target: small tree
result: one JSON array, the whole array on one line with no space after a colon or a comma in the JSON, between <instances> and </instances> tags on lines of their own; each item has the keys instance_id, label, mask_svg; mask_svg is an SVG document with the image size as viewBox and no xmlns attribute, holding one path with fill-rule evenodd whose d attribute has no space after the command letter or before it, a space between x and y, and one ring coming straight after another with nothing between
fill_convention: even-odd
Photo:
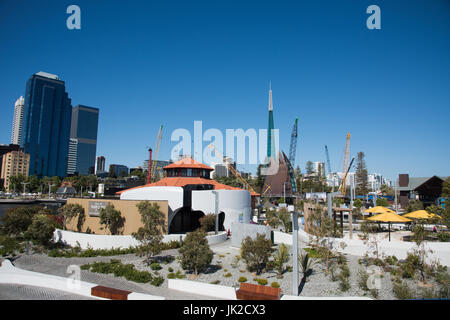
<instances>
[{"instance_id":1,"label":"small tree","mask_svg":"<svg viewBox=\"0 0 450 320\"><path fill-rule=\"evenodd\" d=\"M0 219L0 225L2 232L8 235L13 236L21 236L28 228L32 222L32 217L42 210L42 208L38 206L29 207L20 207L7 209L4 215Z\"/></svg>"},{"instance_id":2,"label":"small tree","mask_svg":"<svg viewBox=\"0 0 450 320\"><path fill-rule=\"evenodd\" d=\"M55 231L55 227L53 222L47 215L43 214L38 214L33 216L31 224L26 232L26 236L32 239L41 244L45 245L49 244L53 237L54 231Z\"/></svg>"},{"instance_id":3,"label":"small tree","mask_svg":"<svg viewBox=\"0 0 450 320\"><path fill-rule=\"evenodd\" d=\"M419 200L410 200L408 203L406 210L407 213L423 209L423 203Z\"/></svg>"},{"instance_id":4,"label":"small tree","mask_svg":"<svg viewBox=\"0 0 450 320\"><path fill-rule=\"evenodd\" d=\"M254 271L259 275L263 269L266 265L270 257L273 250L272 247L271 240L265 238L264 234L258 234L254 240L249 236L242 241L240 250L242 259L245 261L248 270L252 272Z\"/></svg>"},{"instance_id":5,"label":"small tree","mask_svg":"<svg viewBox=\"0 0 450 320\"><path fill-rule=\"evenodd\" d=\"M280 208L278 212L275 210L267 210L266 215L267 221L269 225L275 228L277 228L280 224L283 225L284 232L290 232L291 230L291 221L290 214L286 208Z\"/></svg>"},{"instance_id":6,"label":"small tree","mask_svg":"<svg viewBox=\"0 0 450 320\"><path fill-rule=\"evenodd\" d=\"M165 217L160 210L159 206L156 202L152 204L148 201L144 201L137 204L143 226L138 229L137 233L133 233L133 235L140 243L137 249L138 256L146 256L146 262L150 265L152 257L162 251L162 244L163 234L167 231Z\"/></svg>"},{"instance_id":7,"label":"small tree","mask_svg":"<svg viewBox=\"0 0 450 320\"><path fill-rule=\"evenodd\" d=\"M214 214L207 214L199 219L199 220L201 227L205 232L212 231L215 229L216 217L216 215Z\"/></svg>"},{"instance_id":8,"label":"small tree","mask_svg":"<svg viewBox=\"0 0 450 320\"><path fill-rule=\"evenodd\" d=\"M369 258L372 256L377 259L379 259L379 247L378 238L376 233L377 229L377 227L374 222L373 222L369 220L365 220L361 225L361 231L363 234L363 239L365 244L368 248L368 250L366 254Z\"/></svg>"},{"instance_id":9,"label":"small tree","mask_svg":"<svg viewBox=\"0 0 450 320\"><path fill-rule=\"evenodd\" d=\"M122 228L124 223L124 220L119 210L115 210L114 205L110 204L112 203L107 203L109 204L104 208L100 208L99 212L100 224L105 225L105 229L109 229L111 235L119 234L118 233L120 228Z\"/></svg>"},{"instance_id":10,"label":"small tree","mask_svg":"<svg viewBox=\"0 0 450 320\"><path fill-rule=\"evenodd\" d=\"M377 198L376 202L376 206L381 206L386 207L390 205L388 201L384 198Z\"/></svg>"},{"instance_id":11,"label":"small tree","mask_svg":"<svg viewBox=\"0 0 450 320\"><path fill-rule=\"evenodd\" d=\"M63 217L63 222L64 230L68 229L67 228L67 224L74 218L78 216L79 220L77 224L77 228L80 233L81 229L81 228L84 222L85 214L84 208L79 204L67 204L58 209L58 213Z\"/></svg>"},{"instance_id":12,"label":"small tree","mask_svg":"<svg viewBox=\"0 0 450 320\"><path fill-rule=\"evenodd\" d=\"M278 278L282 278L282 274L285 268L284 267L285 263L287 263L289 259L289 254L287 246L283 243L279 246L279 247L274 256L274 260L273 261L275 265L277 272L277 276Z\"/></svg>"},{"instance_id":13,"label":"small tree","mask_svg":"<svg viewBox=\"0 0 450 320\"><path fill-rule=\"evenodd\" d=\"M180 254L179 259L181 265L184 270L189 270L193 271L196 275L206 269L210 264L213 258L213 253L209 246L208 242L206 238L206 233L201 229L197 229L196 231L188 233L183 242L182 246L179 250Z\"/></svg>"}]
</instances>

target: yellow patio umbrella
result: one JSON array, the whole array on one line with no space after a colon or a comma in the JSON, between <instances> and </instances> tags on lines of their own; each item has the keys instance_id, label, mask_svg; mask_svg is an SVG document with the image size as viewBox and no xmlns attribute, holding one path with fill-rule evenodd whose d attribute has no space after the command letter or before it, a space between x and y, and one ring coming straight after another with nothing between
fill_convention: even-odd
<instances>
[{"instance_id":1,"label":"yellow patio umbrella","mask_svg":"<svg viewBox=\"0 0 450 320\"><path fill-rule=\"evenodd\" d=\"M430 213L425 210L416 210L418 211L411 212L404 215L402 216L404 217L414 219L429 219L436 218L442 219L440 216L432 213Z\"/></svg>"},{"instance_id":2,"label":"yellow patio umbrella","mask_svg":"<svg viewBox=\"0 0 450 320\"><path fill-rule=\"evenodd\" d=\"M388 223L389 231L389 242L391 238L390 235L390 225L393 221L395 223L400 223L411 222L412 220L399 215L393 212L386 212L378 215L367 218L367 220L375 221L380 222L386 222Z\"/></svg>"},{"instance_id":3,"label":"yellow patio umbrella","mask_svg":"<svg viewBox=\"0 0 450 320\"><path fill-rule=\"evenodd\" d=\"M382 206L376 206L374 207L373 207L364 211L364 212L371 213L384 213L388 212L392 213L396 212L392 210Z\"/></svg>"}]
</instances>

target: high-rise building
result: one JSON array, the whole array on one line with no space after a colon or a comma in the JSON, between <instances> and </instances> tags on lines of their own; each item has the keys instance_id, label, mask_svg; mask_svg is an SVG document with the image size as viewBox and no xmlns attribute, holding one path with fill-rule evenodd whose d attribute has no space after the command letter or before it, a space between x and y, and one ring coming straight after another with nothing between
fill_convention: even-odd
<instances>
[{"instance_id":1,"label":"high-rise building","mask_svg":"<svg viewBox=\"0 0 450 320\"><path fill-rule=\"evenodd\" d=\"M0 144L0 172L1 174L2 166L2 157L6 154L12 151L17 151L21 150L19 145L11 144L8 145L4 144Z\"/></svg>"},{"instance_id":2,"label":"high-rise building","mask_svg":"<svg viewBox=\"0 0 450 320\"><path fill-rule=\"evenodd\" d=\"M100 172L105 172L105 157L103 156L98 156L96 157L95 166L95 174L96 174Z\"/></svg>"},{"instance_id":3,"label":"high-rise building","mask_svg":"<svg viewBox=\"0 0 450 320\"><path fill-rule=\"evenodd\" d=\"M85 175L94 170L96 159L96 151L98 127L99 109L82 105L77 105L72 110L72 118L71 122L70 139L77 139L76 167L75 172Z\"/></svg>"},{"instance_id":4,"label":"high-rise building","mask_svg":"<svg viewBox=\"0 0 450 320\"><path fill-rule=\"evenodd\" d=\"M70 175L74 175L77 170L76 166L77 162L78 141L77 139L70 138L69 143L68 163L67 170L67 174Z\"/></svg>"},{"instance_id":5,"label":"high-rise building","mask_svg":"<svg viewBox=\"0 0 450 320\"><path fill-rule=\"evenodd\" d=\"M2 161L1 178L4 182L4 187L9 193L11 190L10 177L20 175L28 176L29 164L30 155L22 152L23 151L12 151L2 156ZM22 187L20 186L14 186L17 187Z\"/></svg>"},{"instance_id":6,"label":"high-rise building","mask_svg":"<svg viewBox=\"0 0 450 320\"><path fill-rule=\"evenodd\" d=\"M313 167L314 173L316 176L324 178L325 176L325 166L324 162L313 162Z\"/></svg>"},{"instance_id":7,"label":"high-rise building","mask_svg":"<svg viewBox=\"0 0 450 320\"><path fill-rule=\"evenodd\" d=\"M21 96L15 103L14 112L14 116L12 125L11 144L20 145L22 132L23 115L24 105L24 98Z\"/></svg>"},{"instance_id":8,"label":"high-rise building","mask_svg":"<svg viewBox=\"0 0 450 320\"><path fill-rule=\"evenodd\" d=\"M43 72L38 72L29 79L26 86L25 104L23 118L23 125L21 143L25 153L30 154L29 175L48 176L55 176L64 177L67 173L68 155L70 132L71 118L72 114L71 101L66 91L64 81L60 80L58 76Z\"/></svg>"},{"instance_id":9,"label":"high-rise building","mask_svg":"<svg viewBox=\"0 0 450 320\"><path fill-rule=\"evenodd\" d=\"M116 164L111 164L109 168L109 172L111 173L112 172L116 177L120 177L122 175L120 174L128 175L129 171L128 167L124 165Z\"/></svg>"}]
</instances>

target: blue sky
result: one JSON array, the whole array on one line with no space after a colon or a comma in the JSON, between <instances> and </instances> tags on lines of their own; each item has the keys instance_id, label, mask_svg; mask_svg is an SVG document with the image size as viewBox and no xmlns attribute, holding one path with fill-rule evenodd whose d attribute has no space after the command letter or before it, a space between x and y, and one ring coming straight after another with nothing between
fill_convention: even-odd
<instances>
[{"instance_id":1,"label":"blue sky","mask_svg":"<svg viewBox=\"0 0 450 320\"><path fill-rule=\"evenodd\" d=\"M164 126L159 159L167 159L175 143L170 141L170 133L177 128L185 128L193 132L194 120L203 120L203 129L267 128L268 81L272 82L275 127L280 129L280 147L288 153L291 130L295 117L299 117L299 134L296 161L304 171L306 161L325 161L324 144L328 145L332 169L340 171L347 132L351 132L351 154L364 151L369 172L379 172L392 179L399 173L408 173L412 176L448 175L450 96L450 1L369 1L359 0L337 1L92 1L49 1L1 0L0 8L0 143L9 143L14 103L20 95L24 95L26 80L38 70L56 74L63 80L74 105L83 104L100 108L97 155L105 155L107 164L118 163L134 167L140 165L147 156L146 146L154 146L159 126ZM66 8L75 3L81 8L81 30L68 30ZM368 30L366 8L374 3L381 8L381 30ZM252 166L241 166L245 170L252 170Z\"/></svg>"}]
</instances>

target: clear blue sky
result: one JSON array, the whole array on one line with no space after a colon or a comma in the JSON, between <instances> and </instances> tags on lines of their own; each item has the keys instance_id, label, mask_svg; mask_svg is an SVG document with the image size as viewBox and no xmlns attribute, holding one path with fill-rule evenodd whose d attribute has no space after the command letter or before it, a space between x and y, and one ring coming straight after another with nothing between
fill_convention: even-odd
<instances>
[{"instance_id":1,"label":"clear blue sky","mask_svg":"<svg viewBox=\"0 0 450 320\"><path fill-rule=\"evenodd\" d=\"M412 176L449 175L450 63L450 2L445 0L419 1L350 0L346 1L106 1L60 1L1 0L0 8L0 143L9 143L14 102L20 95L24 95L26 80L38 70L56 74L63 80L74 105L83 104L100 108L97 154L106 156L107 164L118 163L132 167L140 165L147 156L146 146L154 146L159 125L164 124L163 139L159 158L166 159L175 143L170 143L170 133L178 127L193 131L193 120L202 120L204 129L211 128L267 128L268 81L272 81L275 127L280 128L281 148L287 152L294 118L299 117L299 136L296 161L304 171L306 161L325 161L324 144L328 145L333 170L341 170L346 132L351 132L351 154L364 151L369 172L380 172L391 179L399 173L408 173ZM75 3L81 7L81 30L67 30L66 7ZM366 9L371 3L381 7L381 30L368 30Z\"/></svg>"}]
</instances>

